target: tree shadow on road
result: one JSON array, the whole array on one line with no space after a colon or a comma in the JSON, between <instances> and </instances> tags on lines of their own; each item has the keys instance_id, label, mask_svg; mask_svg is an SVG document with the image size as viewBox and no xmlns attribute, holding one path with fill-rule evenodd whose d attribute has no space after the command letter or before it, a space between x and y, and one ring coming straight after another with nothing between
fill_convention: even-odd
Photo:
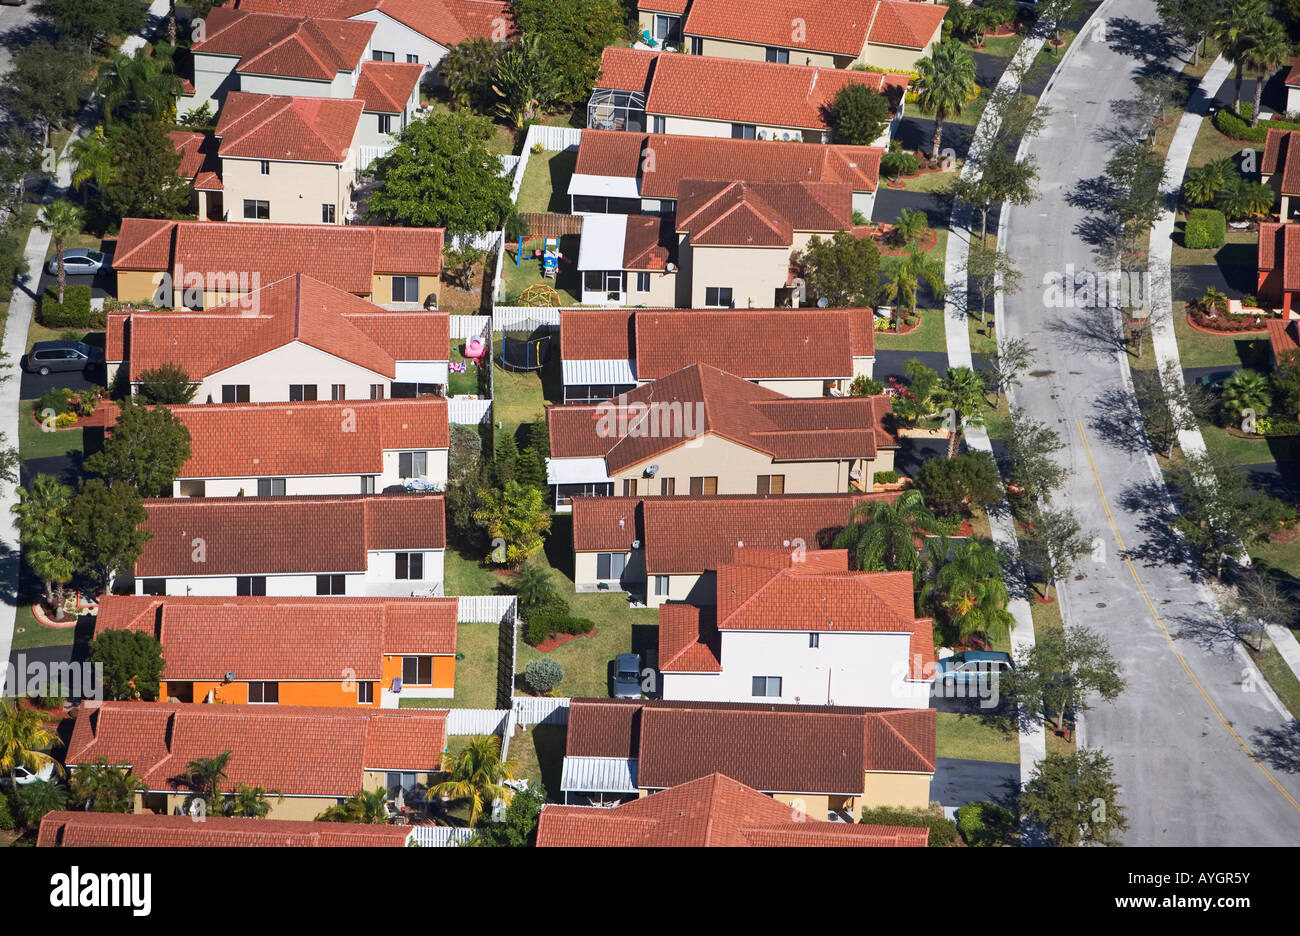
<instances>
[{"instance_id":1,"label":"tree shadow on road","mask_svg":"<svg viewBox=\"0 0 1300 936\"><path fill-rule=\"evenodd\" d=\"M1135 562L1139 562L1148 567L1180 568L1195 581L1201 581L1203 576L1173 524L1177 516L1162 480L1146 479L1126 486L1119 494L1116 500L1117 506L1126 512L1139 515L1138 528L1145 537L1144 542L1129 545L1123 554Z\"/></svg>"},{"instance_id":2,"label":"tree shadow on road","mask_svg":"<svg viewBox=\"0 0 1300 936\"><path fill-rule=\"evenodd\" d=\"M1178 614L1169 618L1172 633L1176 638L1190 640L1202 650L1212 654L1232 655L1236 644L1243 642L1253 643L1258 638L1259 628L1239 615L1227 614L1212 606L1205 606L1192 613Z\"/></svg>"},{"instance_id":3,"label":"tree shadow on road","mask_svg":"<svg viewBox=\"0 0 1300 936\"><path fill-rule=\"evenodd\" d=\"M1112 386L1102 391L1094 400L1094 412L1089 421L1089 427L1103 442L1129 454L1143 454L1151 451L1150 442L1134 398L1124 387Z\"/></svg>"},{"instance_id":4,"label":"tree shadow on road","mask_svg":"<svg viewBox=\"0 0 1300 936\"><path fill-rule=\"evenodd\" d=\"M1289 773L1300 773L1300 724L1292 721L1282 727L1267 729L1257 732L1252 739L1254 749L1259 757L1273 769Z\"/></svg>"},{"instance_id":5,"label":"tree shadow on road","mask_svg":"<svg viewBox=\"0 0 1300 936\"><path fill-rule=\"evenodd\" d=\"M1121 325L1114 309L1107 307L1066 309L1045 324L1045 329L1057 337L1062 348L1073 353L1107 358L1113 360L1121 353L1127 350Z\"/></svg>"},{"instance_id":6,"label":"tree shadow on road","mask_svg":"<svg viewBox=\"0 0 1300 936\"><path fill-rule=\"evenodd\" d=\"M1138 59L1150 67L1164 68L1167 61L1187 53L1187 45L1174 29L1162 23L1146 23L1131 17L1108 17L1106 21L1106 37L1110 48L1119 54Z\"/></svg>"}]
</instances>

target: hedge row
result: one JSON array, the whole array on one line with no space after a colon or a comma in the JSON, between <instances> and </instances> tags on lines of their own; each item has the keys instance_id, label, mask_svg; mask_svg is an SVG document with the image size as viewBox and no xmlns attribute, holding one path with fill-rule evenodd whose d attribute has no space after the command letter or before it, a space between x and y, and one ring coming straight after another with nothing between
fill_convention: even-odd
<instances>
[{"instance_id":1,"label":"hedge row","mask_svg":"<svg viewBox=\"0 0 1300 936\"><path fill-rule=\"evenodd\" d=\"M1217 130L1230 138L1250 142L1265 142L1269 129L1300 130L1300 123L1276 120L1261 121L1257 127L1251 127L1248 119L1227 108L1215 112L1213 123Z\"/></svg>"},{"instance_id":2,"label":"hedge row","mask_svg":"<svg viewBox=\"0 0 1300 936\"><path fill-rule=\"evenodd\" d=\"M67 285L64 291L64 300L61 305L58 301L57 286L48 286L42 297L39 310L39 323L49 328L72 327L86 328L91 326L91 288L86 285Z\"/></svg>"},{"instance_id":3,"label":"hedge row","mask_svg":"<svg viewBox=\"0 0 1300 936\"><path fill-rule=\"evenodd\" d=\"M1184 238L1185 246L1192 249L1215 248L1223 245L1226 237L1226 218L1223 212L1213 209L1200 208L1192 211L1186 224Z\"/></svg>"}]
</instances>

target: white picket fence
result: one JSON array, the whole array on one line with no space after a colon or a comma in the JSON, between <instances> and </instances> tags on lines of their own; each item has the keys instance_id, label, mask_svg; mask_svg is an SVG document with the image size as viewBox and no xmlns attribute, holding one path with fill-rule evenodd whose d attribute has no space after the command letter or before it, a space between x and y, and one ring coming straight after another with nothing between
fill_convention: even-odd
<instances>
[{"instance_id":1,"label":"white picket fence","mask_svg":"<svg viewBox=\"0 0 1300 936\"><path fill-rule=\"evenodd\" d=\"M477 426L490 419L492 408L492 399L463 399L451 396L448 400L448 419L451 424Z\"/></svg>"},{"instance_id":2,"label":"white picket fence","mask_svg":"<svg viewBox=\"0 0 1300 936\"><path fill-rule=\"evenodd\" d=\"M520 160L520 156L510 155L501 155L499 158L502 164L502 170L501 175L505 176L513 173Z\"/></svg>"},{"instance_id":3,"label":"white picket fence","mask_svg":"<svg viewBox=\"0 0 1300 936\"><path fill-rule=\"evenodd\" d=\"M451 235L448 239L452 247L462 247L468 244L474 248L490 253L498 250L501 244L503 236L503 231L490 231L468 234L459 234Z\"/></svg>"},{"instance_id":4,"label":"white picket fence","mask_svg":"<svg viewBox=\"0 0 1300 936\"><path fill-rule=\"evenodd\" d=\"M510 710L478 709L465 709L451 708L449 712L446 729L447 735L479 735L496 734L503 731L511 713Z\"/></svg>"},{"instance_id":5,"label":"white picket fence","mask_svg":"<svg viewBox=\"0 0 1300 936\"><path fill-rule=\"evenodd\" d=\"M519 725L557 724L567 724L571 698L533 697L513 697L512 702L512 713Z\"/></svg>"},{"instance_id":6,"label":"white picket fence","mask_svg":"<svg viewBox=\"0 0 1300 936\"><path fill-rule=\"evenodd\" d=\"M438 826L417 826L410 829L410 841L421 847L452 847L457 846L469 840L474 834L473 829L462 827Z\"/></svg>"},{"instance_id":7,"label":"white picket fence","mask_svg":"<svg viewBox=\"0 0 1300 936\"><path fill-rule=\"evenodd\" d=\"M557 327L560 325L560 308L518 306L493 306L493 331L507 331L518 330L526 323L530 321L534 324L545 324Z\"/></svg>"},{"instance_id":8,"label":"white picket fence","mask_svg":"<svg viewBox=\"0 0 1300 936\"><path fill-rule=\"evenodd\" d=\"M459 596L458 601L458 623L488 623L499 624L506 616L517 614L517 598L511 595L477 595L473 596Z\"/></svg>"},{"instance_id":9,"label":"white picket fence","mask_svg":"<svg viewBox=\"0 0 1300 936\"><path fill-rule=\"evenodd\" d=\"M491 320L489 316L469 315L458 315L454 314L449 316L450 322L450 337L454 340L466 340L481 335Z\"/></svg>"},{"instance_id":10,"label":"white picket fence","mask_svg":"<svg viewBox=\"0 0 1300 936\"><path fill-rule=\"evenodd\" d=\"M363 171L367 169L378 159L387 154L398 145L394 142L377 145L363 145L359 147L359 161L360 167Z\"/></svg>"},{"instance_id":11,"label":"white picket fence","mask_svg":"<svg viewBox=\"0 0 1300 936\"><path fill-rule=\"evenodd\" d=\"M517 712L513 707L509 710L502 734L501 759L503 761L507 760L508 756L510 741L514 735L517 727L518 719Z\"/></svg>"}]
</instances>

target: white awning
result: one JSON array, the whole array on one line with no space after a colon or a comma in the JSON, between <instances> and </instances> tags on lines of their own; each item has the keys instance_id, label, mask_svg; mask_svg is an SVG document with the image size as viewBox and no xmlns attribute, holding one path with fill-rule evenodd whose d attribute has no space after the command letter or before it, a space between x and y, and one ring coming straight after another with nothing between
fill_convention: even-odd
<instances>
[{"instance_id":1,"label":"white awning","mask_svg":"<svg viewBox=\"0 0 1300 936\"><path fill-rule=\"evenodd\" d=\"M604 458L547 458L547 479L549 484L604 483L611 483Z\"/></svg>"},{"instance_id":2,"label":"white awning","mask_svg":"<svg viewBox=\"0 0 1300 936\"><path fill-rule=\"evenodd\" d=\"M640 198L639 184L636 177L610 176L579 174L575 173L571 178L567 193L571 196L575 195L624 198Z\"/></svg>"},{"instance_id":3,"label":"white awning","mask_svg":"<svg viewBox=\"0 0 1300 936\"><path fill-rule=\"evenodd\" d=\"M561 784L561 791L624 793L637 793L637 758L584 757L566 756L563 762Z\"/></svg>"},{"instance_id":4,"label":"white awning","mask_svg":"<svg viewBox=\"0 0 1300 936\"><path fill-rule=\"evenodd\" d=\"M623 270L627 215L592 214L584 216L583 229L580 240L577 267L579 271L614 271Z\"/></svg>"},{"instance_id":5,"label":"white awning","mask_svg":"<svg viewBox=\"0 0 1300 936\"><path fill-rule=\"evenodd\" d=\"M563 359L562 364L563 384L569 385L612 384L636 384L634 364L633 360L613 359L575 360Z\"/></svg>"}]
</instances>

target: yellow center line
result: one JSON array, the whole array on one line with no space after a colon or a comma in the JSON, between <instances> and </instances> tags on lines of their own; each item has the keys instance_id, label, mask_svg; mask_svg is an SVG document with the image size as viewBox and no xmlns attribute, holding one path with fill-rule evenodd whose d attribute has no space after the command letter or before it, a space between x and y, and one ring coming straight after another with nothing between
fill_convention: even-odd
<instances>
[{"instance_id":1,"label":"yellow center line","mask_svg":"<svg viewBox=\"0 0 1300 936\"><path fill-rule=\"evenodd\" d=\"M1127 554L1127 550L1110 507L1082 421L1076 419L1076 425L1083 444L1083 449L1095 482L1103 509L1119 549L1119 554L1126 565L1150 613L1162 632L1171 650L1192 684L1230 735L1269 781L1296 810L1300 812L1300 803L1280 783L1256 755L1222 713L1192 671L1184 657L1178 650L1168 629L1145 588L1135 565Z\"/></svg>"}]
</instances>

